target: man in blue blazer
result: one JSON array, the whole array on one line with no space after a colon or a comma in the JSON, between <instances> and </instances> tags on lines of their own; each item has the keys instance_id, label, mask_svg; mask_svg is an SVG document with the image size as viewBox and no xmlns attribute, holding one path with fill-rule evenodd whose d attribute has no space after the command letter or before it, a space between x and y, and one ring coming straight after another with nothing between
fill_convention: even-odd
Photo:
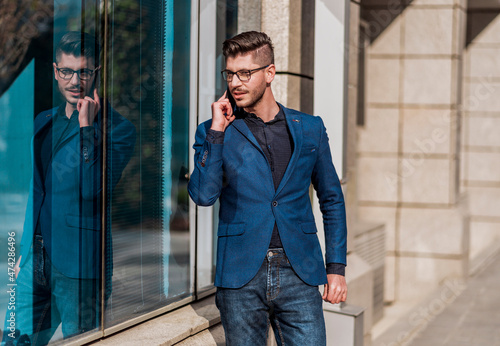
<instances>
[{"instance_id":1,"label":"man in blue blazer","mask_svg":"<svg viewBox=\"0 0 500 346\"><path fill-rule=\"evenodd\" d=\"M102 245L102 206L103 132L107 131L107 158L108 173L107 185L110 189L117 183L132 154L136 135L135 126L112 109L107 118L107 129L103 127L101 104L96 88L99 52L95 39L89 34L78 32L69 32L63 36L56 49L56 61L54 65L54 76L65 102L59 106L39 114L35 117L32 150L33 174L21 245L20 255L16 268L17 283L15 295L15 309L8 311L2 343L14 342L18 344L47 345L60 323L64 338L96 328L99 318L100 275L102 266L102 248L110 249L110 235L106 234L106 243Z\"/></svg>"},{"instance_id":2,"label":"man in blue blazer","mask_svg":"<svg viewBox=\"0 0 500 346\"><path fill-rule=\"evenodd\" d=\"M271 87L276 72L272 42L264 32L244 32L223 43L226 68L222 73L229 90L216 102L212 103L212 119L200 125L197 130L195 144L195 166L189 182L189 194L197 205L208 206L220 201L215 285L217 286L216 302L219 309L228 345L265 345L268 326L270 322L279 345L326 345L326 337L321 298L334 304L346 300L347 290L344 276L346 261L346 222L344 202L341 186L333 165L325 127L321 119L285 107L275 101ZM312 183L317 193L323 217L326 249L326 270L319 242L308 189ZM318 284L326 286L322 297L319 292Z\"/></svg>"}]
</instances>

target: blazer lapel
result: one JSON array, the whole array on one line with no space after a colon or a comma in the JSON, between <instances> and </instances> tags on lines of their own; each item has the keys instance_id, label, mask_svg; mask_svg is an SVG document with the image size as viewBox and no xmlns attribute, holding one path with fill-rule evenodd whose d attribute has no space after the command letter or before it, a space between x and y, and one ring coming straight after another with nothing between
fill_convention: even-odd
<instances>
[{"instance_id":1,"label":"blazer lapel","mask_svg":"<svg viewBox=\"0 0 500 346\"><path fill-rule=\"evenodd\" d=\"M33 177L34 185L43 190L42 175L41 173L42 167L39 167L37 159L36 161L34 156L35 150L35 146L41 145L37 138L41 132L46 130L47 127L51 126L52 120L57 108L55 108L52 112L48 113L44 116L35 119L34 126L34 130L32 150L33 170ZM51 137L51 132L47 135ZM48 139L51 140L51 138Z\"/></svg>"},{"instance_id":2,"label":"blazer lapel","mask_svg":"<svg viewBox=\"0 0 500 346\"><path fill-rule=\"evenodd\" d=\"M294 169L300 154L303 139L302 130L301 116L296 112L284 107L280 105L283 108L288 127L290 131L293 141L294 148L293 153L286 170L284 175L276 191L276 195L278 195L285 185L290 177Z\"/></svg>"},{"instance_id":3,"label":"blazer lapel","mask_svg":"<svg viewBox=\"0 0 500 346\"><path fill-rule=\"evenodd\" d=\"M243 119L236 119L230 124L238 131L253 144L264 157L266 157L255 137Z\"/></svg>"}]
</instances>

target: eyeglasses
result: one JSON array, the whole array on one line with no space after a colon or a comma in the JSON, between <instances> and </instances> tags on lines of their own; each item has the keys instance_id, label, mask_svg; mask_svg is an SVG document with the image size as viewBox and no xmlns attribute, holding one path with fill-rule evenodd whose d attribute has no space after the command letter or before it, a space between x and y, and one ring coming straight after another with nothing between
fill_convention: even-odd
<instances>
[{"instance_id":1,"label":"eyeglasses","mask_svg":"<svg viewBox=\"0 0 500 346\"><path fill-rule=\"evenodd\" d=\"M65 80L71 80L74 74L76 73L79 79L82 80L90 80L92 77L101 67L99 66L93 70L91 69L86 69L74 70L67 68L61 68L55 67L58 72L59 77Z\"/></svg>"},{"instance_id":2,"label":"eyeglasses","mask_svg":"<svg viewBox=\"0 0 500 346\"><path fill-rule=\"evenodd\" d=\"M222 76L225 81L230 82L233 80L233 76L236 75L241 82L247 82L251 79L251 75L255 72L266 68L270 66L271 65L267 65L265 66L250 70L242 70L235 72L233 72L229 70L225 70L221 71Z\"/></svg>"}]
</instances>

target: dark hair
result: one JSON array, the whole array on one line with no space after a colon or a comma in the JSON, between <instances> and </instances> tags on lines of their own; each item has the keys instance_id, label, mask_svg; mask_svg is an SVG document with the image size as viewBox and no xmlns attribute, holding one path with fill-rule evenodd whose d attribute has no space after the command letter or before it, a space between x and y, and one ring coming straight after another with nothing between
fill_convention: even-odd
<instances>
[{"instance_id":1,"label":"dark hair","mask_svg":"<svg viewBox=\"0 0 500 346\"><path fill-rule=\"evenodd\" d=\"M81 57L92 58L97 66L98 65L99 59L100 50L99 45L94 36L84 32L74 31L70 31L63 35L56 47L56 61L59 61L62 53L70 55L74 55L76 57Z\"/></svg>"},{"instance_id":2,"label":"dark hair","mask_svg":"<svg viewBox=\"0 0 500 346\"><path fill-rule=\"evenodd\" d=\"M232 38L228 39L223 42L223 54L226 59L229 57L234 57L240 54L252 53L255 61L261 65L274 64L274 49L273 44L269 36L263 32L249 31L248 32L244 32L237 35Z\"/></svg>"}]
</instances>

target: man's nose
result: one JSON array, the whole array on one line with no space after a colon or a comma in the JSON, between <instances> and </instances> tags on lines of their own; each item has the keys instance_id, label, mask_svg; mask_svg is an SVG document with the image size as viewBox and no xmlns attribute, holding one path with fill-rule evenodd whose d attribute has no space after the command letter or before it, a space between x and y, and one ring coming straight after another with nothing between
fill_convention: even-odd
<instances>
[{"instance_id":1,"label":"man's nose","mask_svg":"<svg viewBox=\"0 0 500 346\"><path fill-rule=\"evenodd\" d=\"M230 83L229 84L230 86L234 88L239 86L243 84L242 83L237 75L235 74L232 79Z\"/></svg>"},{"instance_id":2,"label":"man's nose","mask_svg":"<svg viewBox=\"0 0 500 346\"><path fill-rule=\"evenodd\" d=\"M77 72L74 72L69 82L73 85L77 85L80 84L80 78Z\"/></svg>"}]
</instances>

